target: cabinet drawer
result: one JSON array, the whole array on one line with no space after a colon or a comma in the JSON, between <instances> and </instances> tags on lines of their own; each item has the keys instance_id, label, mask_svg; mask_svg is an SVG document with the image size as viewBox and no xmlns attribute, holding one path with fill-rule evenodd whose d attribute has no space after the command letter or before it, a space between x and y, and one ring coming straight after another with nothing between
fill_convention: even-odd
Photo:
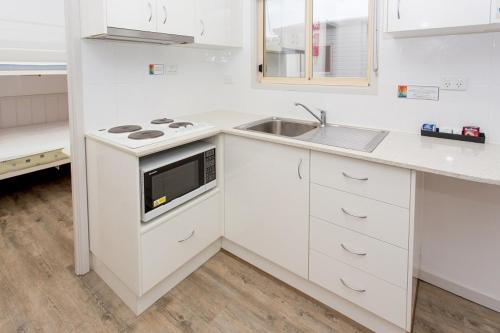
<instances>
[{"instance_id":1,"label":"cabinet drawer","mask_svg":"<svg viewBox=\"0 0 500 333\"><path fill-rule=\"evenodd\" d=\"M321 153L313 152L311 158L311 181L314 183L334 188L396 205L403 207L408 208L410 203L411 183L411 175L410 170L399 168L358 160Z\"/></svg>"},{"instance_id":2,"label":"cabinet drawer","mask_svg":"<svg viewBox=\"0 0 500 333\"><path fill-rule=\"evenodd\" d=\"M142 242L142 288L143 294L160 282L195 256L221 236L220 211L220 194L217 194L190 208L155 228L142 235L141 244Z\"/></svg>"},{"instance_id":3,"label":"cabinet drawer","mask_svg":"<svg viewBox=\"0 0 500 333\"><path fill-rule=\"evenodd\" d=\"M335 224L363 234L395 245L408 250L409 222L409 211L408 209L395 206L333 189L315 184L311 184L311 215L318 218L331 222Z\"/></svg>"},{"instance_id":4,"label":"cabinet drawer","mask_svg":"<svg viewBox=\"0 0 500 333\"><path fill-rule=\"evenodd\" d=\"M315 218L311 218L310 241L310 248L327 255L398 286L404 289L407 289L407 277L408 255L407 250L391 245L332 224Z\"/></svg>"},{"instance_id":5,"label":"cabinet drawer","mask_svg":"<svg viewBox=\"0 0 500 333\"><path fill-rule=\"evenodd\" d=\"M334 259L333 259L311 249L310 254L310 280L328 290L371 312L372 312L402 328L406 328L406 291L402 289Z\"/></svg>"}]
</instances>

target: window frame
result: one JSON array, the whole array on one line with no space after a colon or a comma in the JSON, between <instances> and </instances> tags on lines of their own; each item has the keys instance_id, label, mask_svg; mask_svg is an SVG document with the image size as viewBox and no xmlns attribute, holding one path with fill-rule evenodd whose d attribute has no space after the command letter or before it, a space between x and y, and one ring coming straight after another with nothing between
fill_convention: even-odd
<instances>
[{"instance_id":1,"label":"window frame","mask_svg":"<svg viewBox=\"0 0 500 333\"><path fill-rule=\"evenodd\" d=\"M306 39L305 62L305 77L298 78L290 77L268 77L264 76L264 70L260 70L261 66L265 66L264 58L265 44L265 11L264 0L258 0L257 39L258 64L257 67L258 79L259 83L272 84L303 85L307 86L311 85L328 86L339 86L370 87L372 80L374 65L375 31L375 10L376 0L368 0L368 59L366 77L313 77L312 45L313 35L313 0L306 0Z\"/></svg>"}]
</instances>

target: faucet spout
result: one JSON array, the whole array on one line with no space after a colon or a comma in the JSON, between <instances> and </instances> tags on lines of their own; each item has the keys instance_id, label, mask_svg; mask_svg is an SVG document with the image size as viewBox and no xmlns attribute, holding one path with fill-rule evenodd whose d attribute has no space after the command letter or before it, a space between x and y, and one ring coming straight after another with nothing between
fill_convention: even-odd
<instances>
[{"instance_id":1,"label":"faucet spout","mask_svg":"<svg viewBox=\"0 0 500 333\"><path fill-rule=\"evenodd\" d=\"M296 107L301 107L307 111L309 113L316 119L317 119L320 124L321 127L325 127L327 122L326 115L326 111L322 110L320 110L320 116L318 116L305 105L301 103L297 102L295 104Z\"/></svg>"}]
</instances>

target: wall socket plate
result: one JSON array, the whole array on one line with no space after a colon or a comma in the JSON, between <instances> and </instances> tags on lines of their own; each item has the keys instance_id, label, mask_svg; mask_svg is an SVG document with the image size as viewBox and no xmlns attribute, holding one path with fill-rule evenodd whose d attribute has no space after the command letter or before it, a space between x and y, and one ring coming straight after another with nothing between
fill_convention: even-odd
<instances>
[{"instance_id":1,"label":"wall socket plate","mask_svg":"<svg viewBox=\"0 0 500 333\"><path fill-rule=\"evenodd\" d=\"M443 90L462 91L466 91L468 88L468 81L466 78L454 77L447 77L441 79L441 83L440 88Z\"/></svg>"}]
</instances>

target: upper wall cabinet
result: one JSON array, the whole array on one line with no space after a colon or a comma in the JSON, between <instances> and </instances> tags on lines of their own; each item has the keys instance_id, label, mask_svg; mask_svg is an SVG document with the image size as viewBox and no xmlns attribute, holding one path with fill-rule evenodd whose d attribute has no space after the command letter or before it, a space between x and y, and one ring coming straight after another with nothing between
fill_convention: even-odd
<instances>
[{"instance_id":1,"label":"upper wall cabinet","mask_svg":"<svg viewBox=\"0 0 500 333\"><path fill-rule=\"evenodd\" d=\"M166 44L178 43L183 44L194 44L209 46L239 46L241 42L241 0L103 0L88 0L81 1L82 37L135 41Z\"/></svg>"},{"instance_id":2,"label":"upper wall cabinet","mask_svg":"<svg viewBox=\"0 0 500 333\"><path fill-rule=\"evenodd\" d=\"M200 45L215 46L222 46L237 47L241 46L242 32L242 0L196 0L195 31L195 43Z\"/></svg>"},{"instance_id":3,"label":"upper wall cabinet","mask_svg":"<svg viewBox=\"0 0 500 333\"><path fill-rule=\"evenodd\" d=\"M499 2L495 0L387 0L387 32L397 35L408 36L461 33L487 31L497 29L499 27L491 24L500 21L495 15L492 15L492 9L499 7Z\"/></svg>"},{"instance_id":4,"label":"upper wall cabinet","mask_svg":"<svg viewBox=\"0 0 500 333\"><path fill-rule=\"evenodd\" d=\"M195 10L195 0L158 0L157 5L157 28L159 32L170 33L170 34L194 36L194 21L193 21Z\"/></svg>"},{"instance_id":5,"label":"upper wall cabinet","mask_svg":"<svg viewBox=\"0 0 500 333\"><path fill-rule=\"evenodd\" d=\"M156 31L157 12L154 0L107 0L106 6L107 18L107 26L110 27L121 28L145 31Z\"/></svg>"}]
</instances>

